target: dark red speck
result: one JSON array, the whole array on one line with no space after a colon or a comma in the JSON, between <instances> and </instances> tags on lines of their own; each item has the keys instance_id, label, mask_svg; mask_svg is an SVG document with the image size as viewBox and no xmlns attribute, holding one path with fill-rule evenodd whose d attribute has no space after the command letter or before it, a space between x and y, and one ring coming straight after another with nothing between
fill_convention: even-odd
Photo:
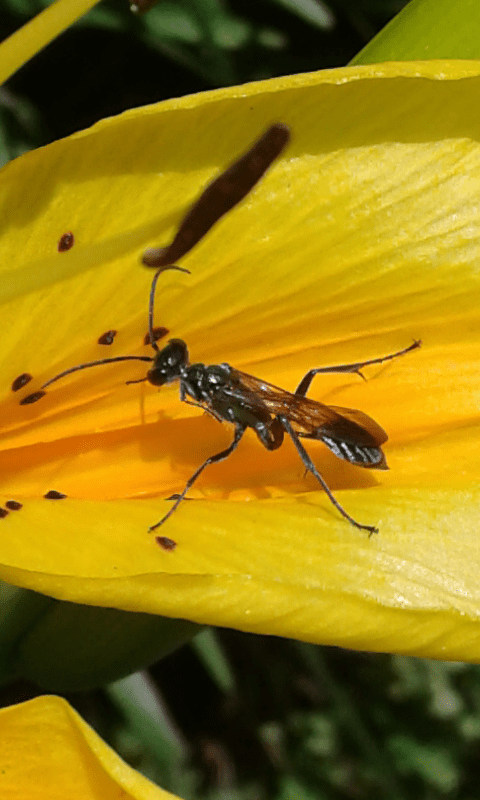
<instances>
[{"instance_id":1,"label":"dark red speck","mask_svg":"<svg viewBox=\"0 0 480 800\"><path fill-rule=\"evenodd\" d=\"M73 233L69 231L63 234L58 241L57 246L58 252L64 252L72 248L74 241L74 237Z\"/></svg>"},{"instance_id":2,"label":"dark red speck","mask_svg":"<svg viewBox=\"0 0 480 800\"><path fill-rule=\"evenodd\" d=\"M177 544L174 540L164 536L156 536L155 539L157 544L163 549L167 551L172 551L176 548Z\"/></svg>"},{"instance_id":3,"label":"dark red speck","mask_svg":"<svg viewBox=\"0 0 480 800\"><path fill-rule=\"evenodd\" d=\"M5 503L6 508L12 511L16 511L21 509L23 506L23 504L17 501L14 500L10 500Z\"/></svg>"},{"instance_id":4,"label":"dark red speck","mask_svg":"<svg viewBox=\"0 0 480 800\"><path fill-rule=\"evenodd\" d=\"M33 393L23 398L18 404L23 405L31 404L36 402L45 396L46 392L42 390Z\"/></svg>"},{"instance_id":5,"label":"dark red speck","mask_svg":"<svg viewBox=\"0 0 480 800\"><path fill-rule=\"evenodd\" d=\"M0 508L0 519L3 518L5 518L8 514L9 512L5 509L1 507Z\"/></svg>"},{"instance_id":6,"label":"dark red speck","mask_svg":"<svg viewBox=\"0 0 480 800\"><path fill-rule=\"evenodd\" d=\"M63 493L56 490L49 490L44 496L45 499L63 499L67 497L67 495Z\"/></svg>"},{"instance_id":7,"label":"dark red speck","mask_svg":"<svg viewBox=\"0 0 480 800\"><path fill-rule=\"evenodd\" d=\"M29 383L32 379L31 375L27 373L23 373L17 377L12 383L11 389L14 393L19 390Z\"/></svg>"},{"instance_id":8,"label":"dark red speck","mask_svg":"<svg viewBox=\"0 0 480 800\"><path fill-rule=\"evenodd\" d=\"M111 330L107 331L98 338L98 344L105 345L110 345L112 344L117 333L117 331L115 330Z\"/></svg>"},{"instance_id":9,"label":"dark red speck","mask_svg":"<svg viewBox=\"0 0 480 800\"><path fill-rule=\"evenodd\" d=\"M154 342L155 342L164 337L169 333L168 329L162 326L153 328L153 338ZM151 344L150 335L147 331L144 338L144 345L147 345Z\"/></svg>"}]
</instances>

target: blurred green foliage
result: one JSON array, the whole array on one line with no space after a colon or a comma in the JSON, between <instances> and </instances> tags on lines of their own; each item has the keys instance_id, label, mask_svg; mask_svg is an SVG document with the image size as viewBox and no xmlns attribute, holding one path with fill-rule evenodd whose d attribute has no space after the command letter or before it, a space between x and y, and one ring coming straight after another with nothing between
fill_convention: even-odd
<instances>
[{"instance_id":1,"label":"blurred green foliage","mask_svg":"<svg viewBox=\"0 0 480 800\"><path fill-rule=\"evenodd\" d=\"M221 673L227 661L231 673L228 692L204 654L205 646L190 645L154 667L148 677L170 713L172 730L165 740L178 745L176 768L170 760L171 790L186 798L216 800L305 800L361 798L373 800L451 799L473 800L478 797L477 764L480 751L480 668L472 665L438 662L398 656L363 654L229 631L218 631L212 652L223 651ZM160 783L165 775L148 741L130 740L130 759ZM113 743L118 746L118 726L113 735ZM127 715L122 724L129 728Z\"/></svg>"},{"instance_id":2,"label":"blurred green foliage","mask_svg":"<svg viewBox=\"0 0 480 800\"><path fill-rule=\"evenodd\" d=\"M126 761L163 787L188 800L416 800L476 800L478 793L477 765L480 752L480 666L439 662L406 657L353 652L226 630L205 631L191 643L149 669L97 691L65 695L78 711ZM0 701L3 706L38 694L37 687L21 682L4 689Z\"/></svg>"},{"instance_id":3,"label":"blurred green foliage","mask_svg":"<svg viewBox=\"0 0 480 800\"><path fill-rule=\"evenodd\" d=\"M133 14L126 0L105 0L24 66L0 91L0 165L23 152L89 126L99 119L133 107L207 89L288 74L344 65L405 5L406 0L235 0L161 0L146 14ZM5 38L48 4L40 0L0 0L0 39Z\"/></svg>"}]
</instances>

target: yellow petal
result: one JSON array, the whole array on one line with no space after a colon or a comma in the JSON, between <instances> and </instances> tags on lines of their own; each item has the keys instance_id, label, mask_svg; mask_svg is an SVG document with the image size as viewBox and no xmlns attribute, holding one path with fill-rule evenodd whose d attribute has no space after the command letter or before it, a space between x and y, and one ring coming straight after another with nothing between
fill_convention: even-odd
<instances>
[{"instance_id":1,"label":"yellow petal","mask_svg":"<svg viewBox=\"0 0 480 800\"><path fill-rule=\"evenodd\" d=\"M97 4L98 0L54 0L49 7L38 14L25 25L0 44L0 83L4 83L10 76L56 37L88 11Z\"/></svg>"},{"instance_id":2,"label":"yellow petal","mask_svg":"<svg viewBox=\"0 0 480 800\"><path fill-rule=\"evenodd\" d=\"M349 69L292 77L215 92L132 111L14 162L0 175L6 225L0 291L5 332L0 367L4 376L2 473L4 495L24 502L23 508L0 521L0 578L61 598L363 648L477 660L478 595L476 577L480 563L477 544L479 337L480 148L477 139L476 99L480 85L478 62L430 62ZM198 191L275 119L291 125L292 145L246 202L227 216L183 262L192 274L166 273L160 281L155 322L188 342L193 362L228 363L292 391L308 368L381 356L423 339L422 348L386 365L366 369L367 383L353 374L316 377L310 396L324 402L365 411L387 430L389 473L362 470L340 461L317 442L307 448L340 502L357 521L379 526L380 534L370 539L344 521L305 471L291 443L270 454L249 434L228 461L208 468L183 506L158 533L177 543L174 550L161 549L146 529L169 509L163 498L179 491L202 460L228 446L232 431L179 401L177 387L126 386L124 381L145 375L145 364L117 364L77 373L53 386L41 402L20 408L18 398L69 366L107 356L151 353L143 343L150 274L137 264L145 246L166 244ZM21 394L8 391L13 378L26 371L36 377ZM68 230L76 236L72 250L58 254L56 242ZM111 348L96 344L100 335L110 328L119 331ZM49 488L68 494L64 501L42 499Z\"/></svg>"},{"instance_id":3,"label":"yellow petal","mask_svg":"<svg viewBox=\"0 0 480 800\"><path fill-rule=\"evenodd\" d=\"M175 796L157 787L122 761L98 736L62 698L46 696L0 710L0 725L2 733L2 767L0 779L0 790L2 797L23 800L44 800L60 797L64 800L115 800L119 798L143 800L174 800Z\"/></svg>"}]
</instances>

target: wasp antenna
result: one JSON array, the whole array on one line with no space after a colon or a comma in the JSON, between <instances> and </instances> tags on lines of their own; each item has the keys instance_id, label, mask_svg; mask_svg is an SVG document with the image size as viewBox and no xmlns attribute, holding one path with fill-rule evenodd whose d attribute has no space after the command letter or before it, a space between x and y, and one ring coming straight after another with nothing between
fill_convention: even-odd
<instances>
[{"instance_id":1,"label":"wasp antenna","mask_svg":"<svg viewBox=\"0 0 480 800\"><path fill-rule=\"evenodd\" d=\"M184 272L190 275L190 270L173 264L170 265L162 266L155 274L151 285L149 301L148 326L148 330L150 342L154 350L158 352L159 348L155 341L154 330L154 305L156 286L159 277L162 272L170 269Z\"/></svg>"},{"instance_id":2,"label":"wasp antenna","mask_svg":"<svg viewBox=\"0 0 480 800\"><path fill-rule=\"evenodd\" d=\"M153 358L146 356L119 356L117 357L112 357L91 362L80 364L63 371L47 381L40 388L40 390L22 399L19 404L23 405L30 404L37 401L43 397L46 393L44 389L60 379L74 372L88 368L115 362L135 360L146 362L152 362Z\"/></svg>"},{"instance_id":3,"label":"wasp antenna","mask_svg":"<svg viewBox=\"0 0 480 800\"><path fill-rule=\"evenodd\" d=\"M145 266L156 268L173 264L191 250L220 218L242 200L253 188L284 149L290 139L290 130L285 124L275 123L255 142L247 152L232 164L204 190L195 203L190 207L170 245L162 248L150 248L142 255L142 262Z\"/></svg>"},{"instance_id":4,"label":"wasp antenna","mask_svg":"<svg viewBox=\"0 0 480 800\"><path fill-rule=\"evenodd\" d=\"M116 357L112 357L103 359L74 366L56 375L41 386L41 390L43 390L48 386L62 378L74 372L88 368L105 364L123 361L137 360L145 362L149 362L153 361L153 358L146 356L120 356Z\"/></svg>"}]
</instances>

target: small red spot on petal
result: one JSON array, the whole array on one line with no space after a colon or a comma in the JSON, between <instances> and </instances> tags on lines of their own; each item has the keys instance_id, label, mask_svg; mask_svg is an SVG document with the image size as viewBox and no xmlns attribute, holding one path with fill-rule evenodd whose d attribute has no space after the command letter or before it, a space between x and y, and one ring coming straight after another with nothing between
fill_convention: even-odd
<instances>
[{"instance_id":1,"label":"small red spot on petal","mask_svg":"<svg viewBox=\"0 0 480 800\"><path fill-rule=\"evenodd\" d=\"M6 508L12 511L16 511L21 509L23 506L23 504L17 501L14 500L10 500L5 503Z\"/></svg>"},{"instance_id":2,"label":"small red spot on petal","mask_svg":"<svg viewBox=\"0 0 480 800\"><path fill-rule=\"evenodd\" d=\"M158 326L153 328L153 341L155 342L164 337L169 333L168 329L162 326ZM144 337L144 345L148 345L152 343L151 341L149 332L147 332Z\"/></svg>"},{"instance_id":3,"label":"small red spot on petal","mask_svg":"<svg viewBox=\"0 0 480 800\"><path fill-rule=\"evenodd\" d=\"M23 398L19 403L21 405L25 405L34 403L46 395L46 391L40 390L33 393Z\"/></svg>"},{"instance_id":4,"label":"small red spot on petal","mask_svg":"<svg viewBox=\"0 0 480 800\"><path fill-rule=\"evenodd\" d=\"M58 252L64 252L72 248L74 243L74 237L73 233L69 231L63 234L58 241L57 248Z\"/></svg>"},{"instance_id":5,"label":"small red spot on petal","mask_svg":"<svg viewBox=\"0 0 480 800\"><path fill-rule=\"evenodd\" d=\"M105 345L110 345L112 344L117 333L117 331L115 330L111 330L107 331L98 338L98 344Z\"/></svg>"},{"instance_id":6,"label":"small red spot on petal","mask_svg":"<svg viewBox=\"0 0 480 800\"><path fill-rule=\"evenodd\" d=\"M14 393L19 390L29 383L32 379L31 375L27 373L23 373L17 377L12 383L11 388Z\"/></svg>"},{"instance_id":7,"label":"small red spot on petal","mask_svg":"<svg viewBox=\"0 0 480 800\"><path fill-rule=\"evenodd\" d=\"M174 540L164 536L156 536L155 539L157 544L163 549L167 551L172 551L176 548L177 544Z\"/></svg>"}]
</instances>

